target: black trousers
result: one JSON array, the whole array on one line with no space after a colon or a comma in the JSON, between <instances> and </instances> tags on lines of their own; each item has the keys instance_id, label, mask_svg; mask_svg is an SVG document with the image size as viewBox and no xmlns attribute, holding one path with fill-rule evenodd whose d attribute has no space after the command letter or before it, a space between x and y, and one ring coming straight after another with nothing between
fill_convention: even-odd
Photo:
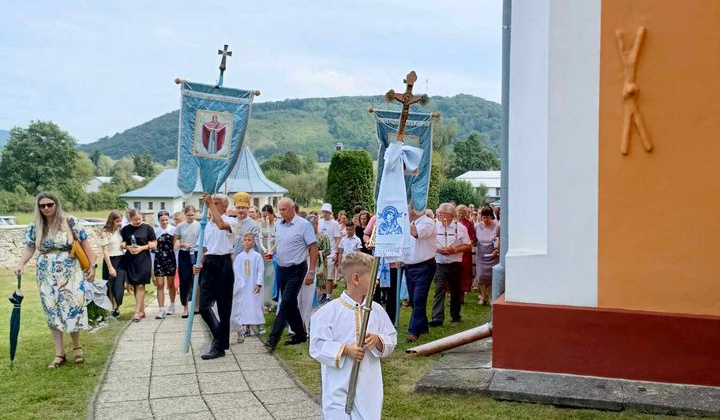
<instances>
[{"instance_id":1,"label":"black trousers","mask_svg":"<svg viewBox=\"0 0 720 420\"><path fill-rule=\"evenodd\" d=\"M206 255L200 276L200 313L214 337L212 345L213 349L224 350L229 348L230 321L233 295L234 279L231 255ZM212 305L217 304L219 319L213 314Z\"/></svg>"},{"instance_id":2,"label":"black trousers","mask_svg":"<svg viewBox=\"0 0 720 420\"><path fill-rule=\"evenodd\" d=\"M306 276L307 272L307 262L287 267L278 266L278 276L279 288L281 295L280 307L271 332L268 339L268 343L274 347L278 344L286 324L289 324L295 334L295 340L305 340L307 336L298 306L298 294Z\"/></svg>"},{"instance_id":3,"label":"black trousers","mask_svg":"<svg viewBox=\"0 0 720 420\"><path fill-rule=\"evenodd\" d=\"M435 289L432 308L432 320L436 322L443 323L445 318L445 305L446 285L450 292L450 315L453 320L461 320L461 303L462 293L461 286L462 262L454 262L445 264L437 264L437 268L434 277Z\"/></svg>"},{"instance_id":4,"label":"black trousers","mask_svg":"<svg viewBox=\"0 0 720 420\"><path fill-rule=\"evenodd\" d=\"M190 251L180 250L178 256L178 266L179 288L180 300L182 305L185 306L192 296L192 287L194 274L193 273L193 266L197 253L193 253L192 257Z\"/></svg>"},{"instance_id":5,"label":"black trousers","mask_svg":"<svg viewBox=\"0 0 720 420\"><path fill-rule=\"evenodd\" d=\"M111 256L110 261L117 274L116 278L109 275L109 267L105 264L103 264L102 271L102 278L108 281L107 288L108 296L112 296L116 303L118 308L122 305L125 290L124 287L125 280L124 271L121 266L122 256Z\"/></svg>"},{"instance_id":6,"label":"black trousers","mask_svg":"<svg viewBox=\"0 0 720 420\"><path fill-rule=\"evenodd\" d=\"M387 288L383 288L377 287L373 297L373 301L382 304L382 295L384 291L386 301L385 302L385 308L391 322L394 324L395 320L397 304L397 279L398 269L390 267L391 286Z\"/></svg>"}]
</instances>

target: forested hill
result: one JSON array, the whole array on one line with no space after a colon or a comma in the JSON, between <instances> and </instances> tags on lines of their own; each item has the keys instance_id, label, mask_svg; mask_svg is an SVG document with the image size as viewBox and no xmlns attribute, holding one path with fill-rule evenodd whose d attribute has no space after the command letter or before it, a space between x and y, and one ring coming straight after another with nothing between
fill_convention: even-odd
<instances>
[{"instance_id":1,"label":"forested hill","mask_svg":"<svg viewBox=\"0 0 720 420\"><path fill-rule=\"evenodd\" d=\"M347 97L298 99L254 104L245 143L254 151L255 157L261 160L278 153L293 151L299 154L316 153L319 161L328 161L334 151L336 142L342 142L346 148L365 149L375 156L377 152L377 142L372 116L367 112L370 106L387 109L390 105L386 103L383 96L355 96ZM104 137L93 143L79 146L81 150L90 153L97 150L115 159L134 154L150 153L156 161L161 162L177 158L178 111L174 111L110 137ZM473 131L486 134L483 139L489 147L497 152L500 138L501 105L470 95L461 94L453 97L433 97L426 107L413 107L419 112L441 112L443 122L456 121L458 128L457 139L463 138Z\"/></svg>"}]
</instances>

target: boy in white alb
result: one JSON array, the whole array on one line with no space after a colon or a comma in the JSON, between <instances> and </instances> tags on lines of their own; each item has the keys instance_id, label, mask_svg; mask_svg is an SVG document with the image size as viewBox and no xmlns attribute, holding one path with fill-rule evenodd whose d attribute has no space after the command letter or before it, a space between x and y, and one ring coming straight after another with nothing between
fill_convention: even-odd
<instances>
[{"instance_id":1,"label":"boy in white alb","mask_svg":"<svg viewBox=\"0 0 720 420\"><path fill-rule=\"evenodd\" d=\"M260 328L265 322L263 309L264 305L263 296L261 292L264 278L264 262L262 256L254 250L255 242L254 232L246 232L241 239L244 250L237 254L233 263L233 270L235 278L233 293L232 312L230 323L230 331L237 331L237 342L243 342L246 330L252 327L255 333L259 333Z\"/></svg>"},{"instance_id":2,"label":"boy in white alb","mask_svg":"<svg viewBox=\"0 0 720 420\"><path fill-rule=\"evenodd\" d=\"M325 420L373 420L381 418L383 395L382 375L380 358L387 357L394 349L397 343L396 331L387 314L380 304L373 302L363 347L356 346L362 315L362 307L371 277L372 256L358 252L353 252L345 255L342 265L347 288L340 297L324 305L311 317L309 354L321 364L323 414ZM351 414L347 416L345 409L350 374L355 361L361 361L358 377L356 394Z\"/></svg>"},{"instance_id":3,"label":"boy in white alb","mask_svg":"<svg viewBox=\"0 0 720 420\"><path fill-rule=\"evenodd\" d=\"M336 265L342 268L342 262L343 256L362 248L362 243L360 239L355 234L355 224L351 221L347 221L344 227L346 234L341 240L338 246Z\"/></svg>"}]
</instances>

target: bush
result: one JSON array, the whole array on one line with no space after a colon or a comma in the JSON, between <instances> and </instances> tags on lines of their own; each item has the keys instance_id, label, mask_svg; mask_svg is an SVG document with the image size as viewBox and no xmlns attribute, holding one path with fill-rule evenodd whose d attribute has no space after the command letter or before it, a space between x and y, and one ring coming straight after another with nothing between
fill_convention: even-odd
<instances>
[{"instance_id":1,"label":"bush","mask_svg":"<svg viewBox=\"0 0 720 420\"><path fill-rule=\"evenodd\" d=\"M374 198L373 162L368 152L361 150L342 150L335 153L332 158L328 172L325 200L332 204L334 211L344 210L351 213L354 206L359 205L366 209L374 209L375 205Z\"/></svg>"},{"instance_id":2,"label":"bush","mask_svg":"<svg viewBox=\"0 0 720 420\"><path fill-rule=\"evenodd\" d=\"M458 204L465 204L463 205L473 204L477 207L485 204L486 200L486 189L484 188L475 189L469 182L452 179L446 179L441 182L439 190L439 203L443 203L453 201Z\"/></svg>"}]
</instances>

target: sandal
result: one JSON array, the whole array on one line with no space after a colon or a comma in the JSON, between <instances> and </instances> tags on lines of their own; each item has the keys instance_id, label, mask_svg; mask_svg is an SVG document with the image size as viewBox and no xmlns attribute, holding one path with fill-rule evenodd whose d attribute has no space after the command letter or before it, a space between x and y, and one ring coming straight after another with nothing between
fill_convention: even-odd
<instances>
[{"instance_id":1,"label":"sandal","mask_svg":"<svg viewBox=\"0 0 720 420\"><path fill-rule=\"evenodd\" d=\"M75 364L79 364L84 363L85 359L84 357L84 353L82 347L75 347L77 348L73 348L73 361Z\"/></svg>"},{"instance_id":2,"label":"sandal","mask_svg":"<svg viewBox=\"0 0 720 420\"><path fill-rule=\"evenodd\" d=\"M134 322L140 322L141 318L141 317L140 313L136 312L133 317L132 320Z\"/></svg>"},{"instance_id":3,"label":"sandal","mask_svg":"<svg viewBox=\"0 0 720 420\"><path fill-rule=\"evenodd\" d=\"M56 355L52 362L48 365L49 370L50 369L54 369L62 366L67 363L66 355L61 355L63 356Z\"/></svg>"}]
</instances>

